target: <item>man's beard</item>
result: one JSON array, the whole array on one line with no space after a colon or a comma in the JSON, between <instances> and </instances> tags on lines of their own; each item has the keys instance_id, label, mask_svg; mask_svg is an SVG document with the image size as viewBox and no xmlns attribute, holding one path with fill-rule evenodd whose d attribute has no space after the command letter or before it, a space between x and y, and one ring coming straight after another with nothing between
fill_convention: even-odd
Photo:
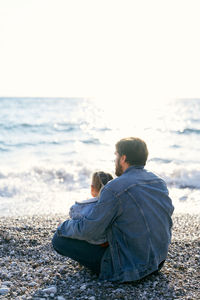
<instances>
[{"instance_id":1,"label":"man's beard","mask_svg":"<svg viewBox=\"0 0 200 300\"><path fill-rule=\"evenodd\" d=\"M123 173L122 166L120 164L120 156L116 162L115 168L115 172L116 176L121 176Z\"/></svg>"}]
</instances>

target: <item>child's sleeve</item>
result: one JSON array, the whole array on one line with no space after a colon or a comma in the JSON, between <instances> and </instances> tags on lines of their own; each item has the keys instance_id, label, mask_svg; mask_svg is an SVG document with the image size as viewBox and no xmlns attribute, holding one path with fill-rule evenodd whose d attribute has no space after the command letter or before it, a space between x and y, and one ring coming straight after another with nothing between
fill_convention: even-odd
<instances>
[{"instance_id":1,"label":"child's sleeve","mask_svg":"<svg viewBox=\"0 0 200 300\"><path fill-rule=\"evenodd\" d=\"M76 203L75 204L71 206L69 213L70 218L74 220L77 220L83 217L84 215L84 207L85 205L80 204Z\"/></svg>"}]
</instances>

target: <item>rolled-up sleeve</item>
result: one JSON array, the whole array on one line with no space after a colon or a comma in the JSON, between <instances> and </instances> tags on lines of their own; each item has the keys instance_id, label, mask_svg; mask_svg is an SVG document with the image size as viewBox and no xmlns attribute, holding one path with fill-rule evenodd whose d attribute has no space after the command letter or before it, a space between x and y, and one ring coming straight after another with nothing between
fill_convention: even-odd
<instances>
[{"instance_id":1,"label":"rolled-up sleeve","mask_svg":"<svg viewBox=\"0 0 200 300\"><path fill-rule=\"evenodd\" d=\"M65 237L83 240L87 240L95 238L96 239L103 234L105 234L107 229L121 212L120 211L120 205L119 200L112 191L104 187L101 193L99 200L92 210L89 215L79 220L67 220L61 224L57 230L58 235Z\"/></svg>"}]
</instances>

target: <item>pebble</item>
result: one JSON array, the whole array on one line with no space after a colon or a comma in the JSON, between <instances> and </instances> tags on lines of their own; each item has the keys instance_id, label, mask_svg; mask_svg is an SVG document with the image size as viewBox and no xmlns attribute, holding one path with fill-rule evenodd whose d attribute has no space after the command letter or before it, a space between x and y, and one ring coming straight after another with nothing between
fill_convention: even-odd
<instances>
[{"instance_id":1,"label":"pebble","mask_svg":"<svg viewBox=\"0 0 200 300\"><path fill-rule=\"evenodd\" d=\"M54 293L50 293L50 298L54 298Z\"/></svg>"},{"instance_id":2,"label":"pebble","mask_svg":"<svg viewBox=\"0 0 200 300\"><path fill-rule=\"evenodd\" d=\"M28 284L30 288L31 287L37 286L37 283L35 282L31 282Z\"/></svg>"},{"instance_id":3,"label":"pebble","mask_svg":"<svg viewBox=\"0 0 200 300\"><path fill-rule=\"evenodd\" d=\"M10 281L4 281L0 284L3 286L7 286L8 287L12 285L12 282Z\"/></svg>"},{"instance_id":4,"label":"pebble","mask_svg":"<svg viewBox=\"0 0 200 300\"><path fill-rule=\"evenodd\" d=\"M1 289L0 287L0 295L5 295L9 293L10 291L10 289L6 287L2 287Z\"/></svg>"},{"instance_id":5,"label":"pebble","mask_svg":"<svg viewBox=\"0 0 200 300\"><path fill-rule=\"evenodd\" d=\"M80 288L80 290L85 290L87 287L86 283L85 285L84 283Z\"/></svg>"},{"instance_id":6,"label":"pebble","mask_svg":"<svg viewBox=\"0 0 200 300\"><path fill-rule=\"evenodd\" d=\"M125 291L125 290L121 288L117 288L117 289L112 292L115 293L124 293Z\"/></svg>"},{"instance_id":7,"label":"pebble","mask_svg":"<svg viewBox=\"0 0 200 300\"><path fill-rule=\"evenodd\" d=\"M57 291L57 290L56 286L50 286L52 287L45 288L43 291L43 293L49 294L53 294L51 293L55 294Z\"/></svg>"},{"instance_id":8,"label":"pebble","mask_svg":"<svg viewBox=\"0 0 200 300\"><path fill-rule=\"evenodd\" d=\"M149 300L179 299L184 300L195 300L200 299L199 282L199 277L200 271L199 267L200 227L200 217L196 215L191 215L187 214L181 215L175 214L173 218L173 224L172 242L169 248L169 253L165 265L158 276L153 276L135 283L121 284L110 282L99 282L97 277L89 271L81 266L77 263L58 254L52 249L51 240L54 231L60 218L64 220L67 216L39 216L11 218L7 217L0 218L0 299L31 300L70 300L75 299L84 300L119 299L130 300L134 299ZM9 235L5 235L4 232L9 232Z\"/></svg>"}]
</instances>

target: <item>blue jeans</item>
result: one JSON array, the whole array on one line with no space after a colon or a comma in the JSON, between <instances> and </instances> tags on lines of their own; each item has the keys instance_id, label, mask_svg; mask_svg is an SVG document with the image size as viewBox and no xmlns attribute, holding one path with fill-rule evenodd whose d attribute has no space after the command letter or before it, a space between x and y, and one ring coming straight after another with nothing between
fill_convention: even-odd
<instances>
[{"instance_id":1,"label":"blue jeans","mask_svg":"<svg viewBox=\"0 0 200 300\"><path fill-rule=\"evenodd\" d=\"M94 273L99 274L100 272L101 260L106 248L99 245L94 245L82 240L67 238L59 236L56 231L52 240L52 244L55 251L62 255L70 258L78 262L82 265L88 268L94 272Z\"/></svg>"}]
</instances>

